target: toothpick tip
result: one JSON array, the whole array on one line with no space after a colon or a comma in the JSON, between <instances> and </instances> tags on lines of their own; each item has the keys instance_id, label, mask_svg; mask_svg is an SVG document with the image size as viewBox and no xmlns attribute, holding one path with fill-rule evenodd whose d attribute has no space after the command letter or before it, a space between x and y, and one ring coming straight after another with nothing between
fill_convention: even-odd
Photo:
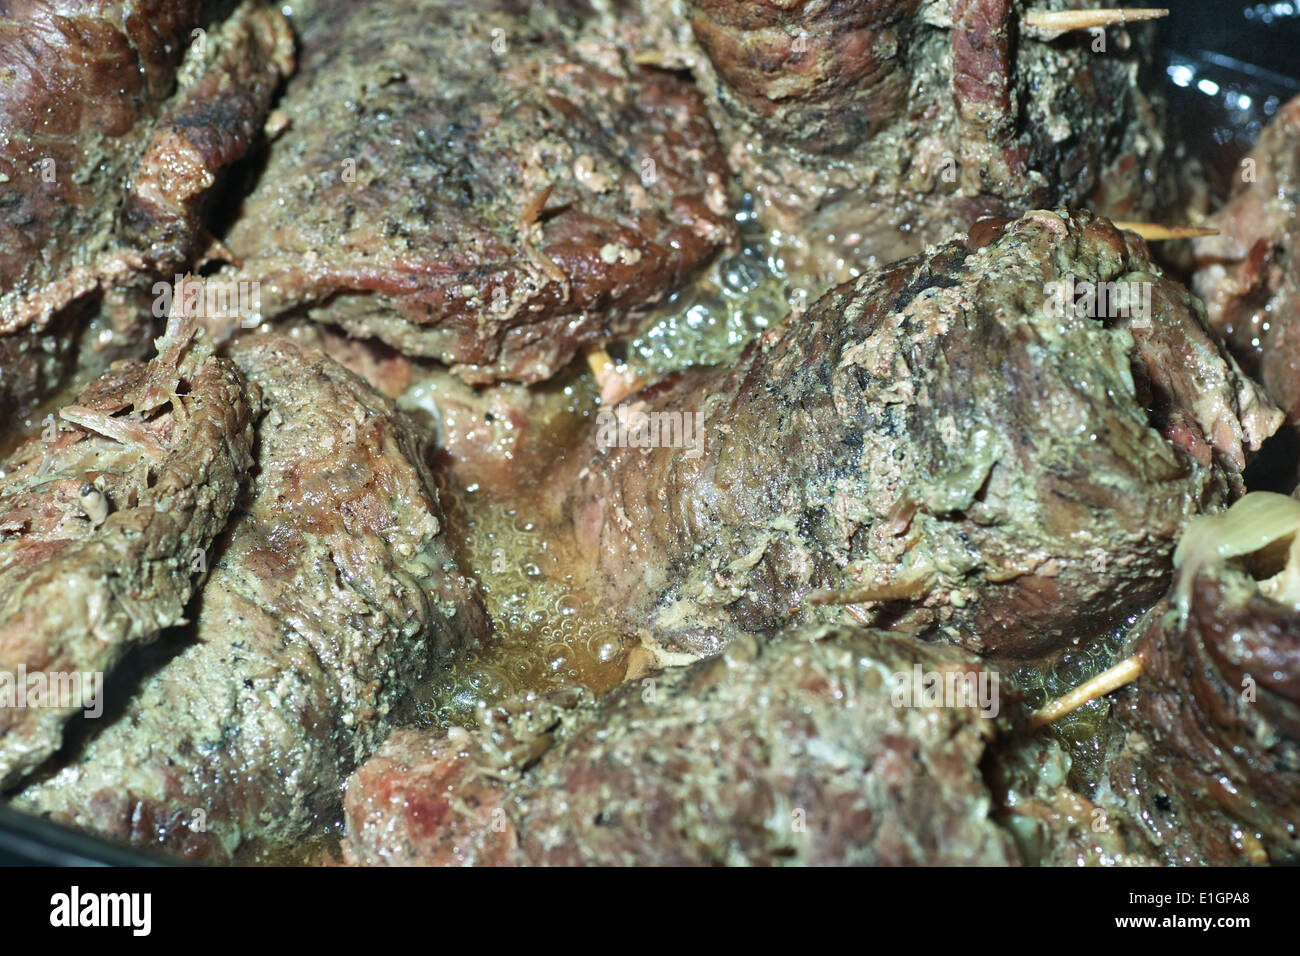
<instances>
[{"instance_id":1,"label":"toothpick tip","mask_svg":"<svg viewBox=\"0 0 1300 956\"><path fill-rule=\"evenodd\" d=\"M1022 29L1043 39L1054 39L1068 32L1163 18L1171 12L1166 8L1104 8L1093 10L1071 10L1059 11L1027 10L1022 17Z\"/></svg>"},{"instance_id":2,"label":"toothpick tip","mask_svg":"<svg viewBox=\"0 0 1300 956\"><path fill-rule=\"evenodd\" d=\"M1134 655L1123 660L1058 698L1050 702L1031 715L1029 722L1030 728L1038 728L1059 719L1080 708L1088 703L1136 680L1142 674L1142 662L1140 657Z\"/></svg>"},{"instance_id":3,"label":"toothpick tip","mask_svg":"<svg viewBox=\"0 0 1300 956\"><path fill-rule=\"evenodd\" d=\"M610 370L614 364L608 353L604 348L597 346L592 346L585 351L585 357L589 368L598 380Z\"/></svg>"}]
</instances>

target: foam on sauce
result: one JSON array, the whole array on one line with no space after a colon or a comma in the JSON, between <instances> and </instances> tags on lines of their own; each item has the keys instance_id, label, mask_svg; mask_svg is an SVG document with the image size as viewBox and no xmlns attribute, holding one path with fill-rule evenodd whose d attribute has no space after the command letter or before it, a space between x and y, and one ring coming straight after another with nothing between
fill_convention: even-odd
<instances>
[{"instance_id":1,"label":"foam on sauce","mask_svg":"<svg viewBox=\"0 0 1300 956\"><path fill-rule=\"evenodd\" d=\"M417 703L417 722L438 726L475 726L475 708L521 692L538 691L578 684L599 694L621 683L627 670L627 653L635 639L580 592L571 578L577 555L562 553L560 542L547 538L518 505L481 492L462 501L463 515L448 524L463 537L468 564L477 569L484 603L493 624L493 644L485 650L464 652L442 665Z\"/></svg>"},{"instance_id":2,"label":"foam on sauce","mask_svg":"<svg viewBox=\"0 0 1300 956\"><path fill-rule=\"evenodd\" d=\"M792 310L807 309L826 289L801 288L791 283L783 257L793 240L776 232L766 233L759 228L752 209L753 199L747 195L735 218L741 234L741 246L738 252L723 256L691 284L651 312L639 335L610 347L610 353L625 360L646 381L689 366L730 363L759 333L779 323Z\"/></svg>"}]
</instances>

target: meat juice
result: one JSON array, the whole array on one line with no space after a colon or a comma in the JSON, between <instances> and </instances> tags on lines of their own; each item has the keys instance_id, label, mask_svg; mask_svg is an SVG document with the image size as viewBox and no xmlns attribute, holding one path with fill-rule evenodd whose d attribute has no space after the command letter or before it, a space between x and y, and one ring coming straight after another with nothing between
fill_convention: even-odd
<instances>
[{"instance_id":1,"label":"meat juice","mask_svg":"<svg viewBox=\"0 0 1300 956\"><path fill-rule=\"evenodd\" d=\"M587 597L570 570L587 564L567 541L545 533L538 503L516 487L479 487L471 474L461 476L453 462L450 482L461 485L446 497L453 538L461 543L463 564L476 570L497 637L490 648L459 654L438 671L415 706L418 722L433 726L475 725L475 709L514 694L577 684L598 695L614 687L643 665L644 656L631 654L640 641ZM758 334L815 300L824 291L787 274L781 255L784 239L761 231L752 214L752 201L746 196L736 217L742 237L741 249L717 261L685 289L648 314L637 337L609 348L643 383L692 365L728 363ZM511 475L546 474L546 466L590 429L599 410L598 387L579 361L559 379L553 400L516 435L498 440L486 454L508 460ZM443 386L427 380L411 384L398 405L446 425L449 412L438 404Z\"/></svg>"}]
</instances>

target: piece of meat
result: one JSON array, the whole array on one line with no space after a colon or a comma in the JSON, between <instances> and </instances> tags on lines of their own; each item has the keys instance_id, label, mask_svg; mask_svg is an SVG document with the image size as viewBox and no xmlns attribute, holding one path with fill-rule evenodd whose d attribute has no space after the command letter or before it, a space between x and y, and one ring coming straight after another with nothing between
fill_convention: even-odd
<instances>
[{"instance_id":1,"label":"piece of meat","mask_svg":"<svg viewBox=\"0 0 1300 956\"><path fill-rule=\"evenodd\" d=\"M573 563L543 571L584 587L589 603L621 615L630 632L698 654L711 652L736 633L771 633L807 615L831 613L817 604L845 605L855 617L943 634L985 654L1033 656L1115 626L1159 597L1168 583L1172 546L1188 518L1239 495L1245 454L1275 430L1281 416L1206 335L1198 306L1183 288L1161 276L1140 240L1090 216L1038 211L1013 222L984 222L971 236L840 287L762 337L730 368L695 368L669 377L603 413L589 439L556 465L537 506L552 509L537 521ZM1085 282L1118 284L1149 298L1149 314L1135 301L1128 319L1082 297ZM1071 276L1078 282L1069 313L1054 296Z\"/></svg>"},{"instance_id":2,"label":"piece of meat","mask_svg":"<svg viewBox=\"0 0 1300 956\"><path fill-rule=\"evenodd\" d=\"M921 0L889 0L870 4L828 3L818 0L791 2L737 2L733 0L697 0L687 4L687 15L695 37L713 69L714 93L731 115L743 115L753 129L811 154L840 155L851 151L906 106L910 83L908 72L919 23L916 16Z\"/></svg>"},{"instance_id":3,"label":"piece of meat","mask_svg":"<svg viewBox=\"0 0 1300 956\"><path fill-rule=\"evenodd\" d=\"M233 349L236 362L263 391L266 412L259 430L258 472L236 521L211 558L212 572L198 600L196 621L140 666L144 679L112 722L90 732L63 767L17 795L14 805L133 844L159 845L195 858L222 862L248 846L288 844L337 821L344 779L399 719L405 698L447 652L482 640L486 627L473 586L456 568L442 523L438 492L425 465L427 442L391 404L318 350L278 337L256 336Z\"/></svg>"},{"instance_id":4,"label":"piece of meat","mask_svg":"<svg viewBox=\"0 0 1300 956\"><path fill-rule=\"evenodd\" d=\"M263 311L268 317L303 305L312 318L337 324L359 336L376 336L406 353L439 358L469 381L544 380L569 361L582 345L633 330L637 312L668 295L733 236L724 189L727 170L702 101L693 87L671 74L630 67L612 42L579 36L551 7L502 1L471 5L445 0L324 5L304 22L304 60L281 105L291 125L271 148L267 164L227 238L243 265L237 276L261 283Z\"/></svg>"},{"instance_id":5,"label":"piece of meat","mask_svg":"<svg viewBox=\"0 0 1300 956\"><path fill-rule=\"evenodd\" d=\"M894 261L965 232L981 215L1015 215L1044 206L1082 206L1096 198L1098 212L1124 219L1148 218L1172 199L1172 179L1166 180L1160 103L1148 94L1143 39L1135 45L1124 28L1106 31L1104 53L1088 31L1043 41L1020 27L1020 7L1005 0L892 0L864 3L793 0L686 0L685 9L701 51L691 62L728 148L728 160L755 198L759 220L785 238L781 254L797 283L810 283L814 292L870 268Z\"/></svg>"},{"instance_id":6,"label":"piece of meat","mask_svg":"<svg viewBox=\"0 0 1300 956\"><path fill-rule=\"evenodd\" d=\"M454 495L470 488L508 500L535 487L537 473L548 469L557 448L568 447L586 435L588 418L596 404L595 386L576 364L545 382L532 385L504 382L473 386L434 360L409 357L375 339L355 339L331 327L302 320L288 320L278 325L278 332L315 345L389 398L434 435L440 477Z\"/></svg>"},{"instance_id":7,"label":"piece of meat","mask_svg":"<svg viewBox=\"0 0 1300 956\"><path fill-rule=\"evenodd\" d=\"M156 277L168 278L199 251L201 210L219 171L242 156L259 133L276 86L292 67L293 39L284 16L262 3L138 0L86 3L12 0L0 24L0 232L0 415L47 392L68 367L79 320L59 314L76 302L119 287L150 289ZM147 338L144 322L135 331Z\"/></svg>"},{"instance_id":8,"label":"piece of meat","mask_svg":"<svg viewBox=\"0 0 1300 956\"><path fill-rule=\"evenodd\" d=\"M1279 571L1278 557L1262 553L1243 563L1237 561L1206 567L1183 567L1169 596L1152 610L1135 648L1145 670L1138 681L1116 693L1106 772L1113 804L1137 823L1155 858L1172 865L1293 863L1300 858L1300 593L1292 583L1289 595L1271 594L1267 580ZM1292 554L1289 569L1279 576L1293 581L1300 570Z\"/></svg>"},{"instance_id":9,"label":"piece of meat","mask_svg":"<svg viewBox=\"0 0 1300 956\"><path fill-rule=\"evenodd\" d=\"M55 681L100 681L133 646L153 640L163 629L179 624L202 569L195 563L226 525L252 462L253 422L260 400L235 367L195 340L193 322L175 313L152 361L119 363L89 386L74 405L61 409L62 426L49 420L43 434L18 447L0 469L0 681L44 680L54 695ZM8 787L37 767L60 747L65 722L90 701L65 698L0 707L0 787Z\"/></svg>"},{"instance_id":10,"label":"piece of meat","mask_svg":"<svg viewBox=\"0 0 1300 956\"><path fill-rule=\"evenodd\" d=\"M1300 424L1300 100L1300 96L1286 104L1263 132L1257 145L1243 162L1237 190L1226 205L1206 222L1220 232L1195 243L1196 269L1192 288L1205 300L1211 326L1226 339L1245 368L1260 379L1293 424Z\"/></svg>"},{"instance_id":11,"label":"piece of meat","mask_svg":"<svg viewBox=\"0 0 1300 956\"><path fill-rule=\"evenodd\" d=\"M753 642L737 642L721 655L626 685L593 704L562 695L518 700L483 712L484 726L477 732L398 730L352 778L347 792L345 860L362 865L418 865L1005 864L1016 861L1009 837L989 820L989 800L978 765L992 731L998 688L978 663L951 649L930 648L894 634L831 628L787 635L761 649ZM986 693L973 691L966 706L926 707L902 694L927 673L973 679Z\"/></svg>"}]
</instances>

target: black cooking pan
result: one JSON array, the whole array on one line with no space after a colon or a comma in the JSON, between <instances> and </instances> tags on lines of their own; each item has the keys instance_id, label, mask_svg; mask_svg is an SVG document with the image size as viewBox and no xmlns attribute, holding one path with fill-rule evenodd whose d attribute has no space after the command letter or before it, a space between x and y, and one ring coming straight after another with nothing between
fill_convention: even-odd
<instances>
[{"instance_id":1,"label":"black cooking pan","mask_svg":"<svg viewBox=\"0 0 1300 956\"><path fill-rule=\"evenodd\" d=\"M1205 158L1223 182L1279 106L1300 92L1300 0L1244 4L1235 0L1179 0L1171 5L1171 16L1159 24L1160 56L1164 86L1173 116L1195 153ZM160 865L163 859L0 807L0 866L31 865L78 866L115 866Z\"/></svg>"},{"instance_id":2,"label":"black cooking pan","mask_svg":"<svg viewBox=\"0 0 1300 956\"><path fill-rule=\"evenodd\" d=\"M0 806L0 866L42 865L47 866L143 866L164 865L166 861L138 850L123 847L71 829Z\"/></svg>"}]
</instances>

